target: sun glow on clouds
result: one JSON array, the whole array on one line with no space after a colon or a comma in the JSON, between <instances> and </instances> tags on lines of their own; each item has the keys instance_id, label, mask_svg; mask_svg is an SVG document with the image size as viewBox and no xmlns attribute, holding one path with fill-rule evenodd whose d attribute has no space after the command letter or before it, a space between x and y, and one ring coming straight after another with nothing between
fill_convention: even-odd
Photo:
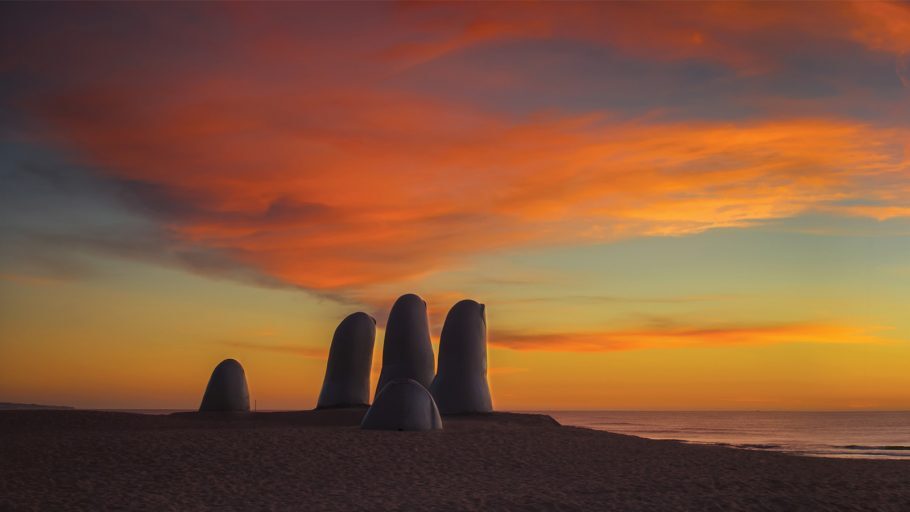
<instances>
[{"instance_id":1,"label":"sun glow on clouds","mask_svg":"<svg viewBox=\"0 0 910 512\"><path fill-rule=\"evenodd\" d=\"M149 58L147 67L92 77L83 84L25 95L24 106L44 124L31 136L63 146L110 178L120 181L140 208L157 217L180 241L216 250L288 284L356 296L363 286L417 278L463 264L475 254L511 247L600 242L641 235L684 235L719 227L743 226L817 210L882 219L903 215L910 199L906 145L910 130L848 118L763 116L735 122L694 119L672 122L647 109L635 118L597 109L581 114L551 111L513 115L484 109L466 100L395 90L388 77L409 75L388 63L414 66L493 41L571 38L656 60L715 59L741 69L771 69L772 52L755 43L765 29L783 30L804 24L818 9L760 5L709 5L704 11L673 6L674 17L647 6L572 5L562 8L531 6L527 9L482 5L467 8L408 6L382 14L414 40L393 36L380 22L358 26L364 38L351 40L315 30L311 34L260 30L267 23L282 24L274 12L243 6L229 8L227 19L237 38L202 42L213 57L206 63L184 55L176 62ZM822 19L843 37L878 51L905 52L908 10L898 5L858 5L825 9ZM127 47L150 58L155 49L129 38ZM840 209L839 202L861 198L876 206ZM150 10L152 31L168 19L163 11ZM616 17L626 21L615 30L601 30L600 22ZM329 47L335 58L349 60L344 68L326 66ZM89 68L105 69L104 53L89 60ZM177 24L174 38L199 38ZM890 21L877 32L870 28L881 18ZM323 8L329 19L344 13Z\"/></svg>"},{"instance_id":2,"label":"sun glow on clouds","mask_svg":"<svg viewBox=\"0 0 910 512\"><path fill-rule=\"evenodd\" d=\"M839 210L836 202L861 196L882 203L863 212L843 207L841 211L887 218L910 199L907 187L882 191L873 187L878 182L904 179L907 167L901 147L910 130L875 128L843 120L791 119L732 124L707 122L667 123L611 120L607 114L582 118L550 117L512 124L488 114L396 97L339 101L325 115L330 118L357 119L352 128L326 126L313 138L262 113L278 111L269 98L259 98L243 112L208 95L209 108L194 114L223 127L245 122L257 126L255 137L242 137L241 132L188 124L180 106L162 104L137 133L90 118L51 116L62 137L133 192L139 205L157 215L181 240L224 251L278 279L307 288L355 293L360 286L418 277L456 265L472 255L505 247L602 241L632 236L690 234L717 227L743 226L813 210ZM76 109L111 109L104 98L68 98ZM126 102L115 107L122 118L139 117ZM312 114L309 101L296 113L303 119ZM213 121L225 116L239 119Z\"/></svg>"}]
</instances>

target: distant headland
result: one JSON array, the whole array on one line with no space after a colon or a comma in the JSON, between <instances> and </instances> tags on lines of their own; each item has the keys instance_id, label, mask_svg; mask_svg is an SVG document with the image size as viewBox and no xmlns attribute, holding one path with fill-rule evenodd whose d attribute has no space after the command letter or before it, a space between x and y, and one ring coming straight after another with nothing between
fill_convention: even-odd
<instances>
[{"instance_id":1,"label":"distant headland","mask_svg":"<svg viewBox=\"0 0 910 512\"><path fill-rule=\"evenodd\" d=\"M75 407L67 406L53 405L31 404L0 402L0 410L71 410Z\"/></svg>"}]
</instances>

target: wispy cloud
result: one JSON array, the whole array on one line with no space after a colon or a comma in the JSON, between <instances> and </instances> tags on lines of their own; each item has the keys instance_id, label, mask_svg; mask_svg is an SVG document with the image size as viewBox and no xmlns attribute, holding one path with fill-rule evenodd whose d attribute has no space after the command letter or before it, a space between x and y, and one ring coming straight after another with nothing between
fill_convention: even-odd
<instances>
[{"instance_id":1,"label":"wispy cloud","mask_svg":"<svg viewBox=\"0 0 910 512\"><path fill-rule=\"evenodd\" d=\"M576 332L532 333L500 330L491 333L489 340L492 345L518 350L529 350L563 352L600 352L653 349L705 347L723 347L747 345L763 345L787 343L876 344L887 343L889 339L880 337L866 329L851 326L805 323L687 327L672 326L657 328Z\"/></svg>"},{"instance_id":2,"label":"wispy cloud","mask_svg":"<svg viewBox=\"0 0 910 512\"><path fill-rule=\"evenodd\" d=\"M614 304L678 304L734 300L741 297L736 295L706 295L674 296L658 297L660 296L645 297L600 295L554 295L547 296L533 296L508 298L497 300L497 304L555 303L580 303L595 304L599 303Z\"/></svg>"},{"instance_id":3,"label":"wispy cloud","mask_svg":"<svg viewBox=\"0 0 910 512\"><path fill-rule=\"evenodd\" d=\"M233 341L223 341L219 343L225 346L247 350L274 352L290 354L307 358L324 359L328 356L328 350L324 348L309 347L300 345L268 343L260 343Z\"/></svg>"},{"instance_id":4,"label":"wispy cloud","mask_svg":"<svg viewBox=\"0 0 910 512\"><path fill-rule=\"evenodd\" d=\"M42 286L54 286L62 284L64 281L57 278L41 276L35 276L20 274L0 273L0 280L15 283Z\"/></svg>"}]
</instances>

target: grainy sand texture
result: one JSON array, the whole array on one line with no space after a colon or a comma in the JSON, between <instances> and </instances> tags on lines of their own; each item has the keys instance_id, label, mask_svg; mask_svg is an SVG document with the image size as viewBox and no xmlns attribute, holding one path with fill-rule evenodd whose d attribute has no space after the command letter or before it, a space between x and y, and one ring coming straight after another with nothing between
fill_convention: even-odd
<instances>
[{"instance_id":1,"label":"grainy sand texture","mask_svg":"<svg viewBox=\"0 0 910 512\"><path fill-rule=\"evenodd\" d=\"M547 416L502 413L444 418L445 430L432 432L362 431L357 426L364 409L276 413L255 413L235 416L187 414L164 416L82 411L0 411L0 510L615 510L772 511L859 510L910 511L910 461L825 459L651 440L559 425Z\"/></svg>"}]
</instances>

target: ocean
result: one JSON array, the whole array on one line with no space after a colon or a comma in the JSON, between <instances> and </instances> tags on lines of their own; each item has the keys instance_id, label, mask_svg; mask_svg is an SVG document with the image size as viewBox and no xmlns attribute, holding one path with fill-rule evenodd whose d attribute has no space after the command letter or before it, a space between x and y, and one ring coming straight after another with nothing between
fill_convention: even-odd
<instances>
[{"instance_id":1,"label":"ocean","mask_svg":"<svg viewBox=\"0 0 910 512\"><path fill-rule=\"evenodd\" d=\"M563 424L638 436L653 439L670 439L693 443L722 445L746 449L779 451L803 455L829 457L882 459L910 459L910 411L894 412L791 412L651 411L542 411Z\"/></svg>"}]
</instances>

